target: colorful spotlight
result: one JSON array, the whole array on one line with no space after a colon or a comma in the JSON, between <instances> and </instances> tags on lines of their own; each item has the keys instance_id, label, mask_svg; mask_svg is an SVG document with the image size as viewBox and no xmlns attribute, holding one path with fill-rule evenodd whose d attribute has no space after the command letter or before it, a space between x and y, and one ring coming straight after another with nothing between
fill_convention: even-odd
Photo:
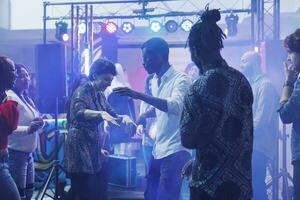
<instances>
[{"instance_id":1,"label":"colorful spotlight","mask_svg":"<svg viewBox=\"0 0 300 200\"><path fill-rule=\"evenodd\" d=\"M123 32L128 33L132 32L134 28L134 25L132 23L128 22L124 22L122 25L122 27L121 27Z\"/></svg>"},{"instance_id":2,"label":"colorful spotlight","mask_svg":"<svg viewBox=\"0 0 300 200\"><path fill-rule=\"evenodd\" d=\"M189 32L193 25L193 22L191 20L187 19L186 19L182 21L181 25L180 25L182 30L186 32Z\"/></svg>"},{"instance_id":3,"label":"colorful spotlight","mask_svg":"<svg viewBox=\"0 0 300 200\"><path fill-rule=\"evenodd\" d=\"M62 40L65 42L67 42L69 39L69 35L66 33L65 32L62 36Z\"/></svg>"},{"instance_id":4,"label":"colorful spotlight","mask_svg":"<svg viewBox=\"0 0 300 200\"><path fill-rule=\"evenodd\" d=\"M150 30L156 33L160 31L162 27L161 23L157 21L152 21L150 24Z\"/></svg>"},{"instance_id":5,"label":"colorful spotlight","mask_svg":"<svg viewBox=\"0 0 300 200\"><path fill-rule=\"evenodd\" d=\"M111 34L115 33L116 32L118 28L116 24L113 22L107 22L106 26L105 27L107 32Z\"/></svg>"},{"instance_id":6,"label":"colorful spotlight","mask_svg":"<svg viewBox=\"0 0 300 200\"><path fill-rule=\"evenodd\" d=\"M178 28L178 23L174 20L170 20L166 22L165 27L168 33L169 32L171 33L175 32Z\"/></svg>"}]
</instances>

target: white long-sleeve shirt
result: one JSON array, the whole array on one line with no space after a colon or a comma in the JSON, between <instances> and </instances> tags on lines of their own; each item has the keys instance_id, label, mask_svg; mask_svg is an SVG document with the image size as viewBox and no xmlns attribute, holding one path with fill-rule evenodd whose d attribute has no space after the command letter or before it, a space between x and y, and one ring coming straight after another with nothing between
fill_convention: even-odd
<instances>
[{"instance_id":1,"label":"white long-sleeve shirt","mask_svg":"<svg viewBox=\"0 0 300 200\"><path fill-rule=\"evenodd\" d=\"M156 135L154 144L153 149L153 155L155 159L160 159L177 152L185 149L181 144L181 140L179 130L179 124L181 116L183 105L183 100L186 92L191 84L191 80L184 74L176 70L171 66L163 75L161 78L161 83L158 87L158 79L157 75L154 75L151 87L153 96L163 99L167 101L168 112L164 112L157 109L155 109L156 115Z\"/></svg>"},{"instance_id":2,"label":"white long-sleeve shirt","mask_svg":"<svg viewBox=\"0 0 300 200\"><path fill-rule=\"evenodd\" d=\"M14 91L10 90L6 92L8 99L16 101L18 103L19 115L19 121L17 129L8 137L8 148L19 151L26 152L32 152L36 149L37 145L38 134L37 132L30 134L27 133L27 130L30 123L33 119L39 117L40 113L32 106L28 103L24 102Z\"/></svg>"}]
</instances>

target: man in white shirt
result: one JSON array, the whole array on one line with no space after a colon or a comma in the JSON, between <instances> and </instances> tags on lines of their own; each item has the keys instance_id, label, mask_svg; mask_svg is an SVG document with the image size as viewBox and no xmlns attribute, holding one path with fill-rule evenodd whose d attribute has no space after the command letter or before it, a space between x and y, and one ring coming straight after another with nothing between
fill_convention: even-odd
<instances>
[{"instance_id":1,"label":"man in white shirt","mask_svg":"<svg viewBox=\"0 0 300 200\"><path fill-rule=\"evenodd\" d=\"M145 200L174 200L179 199L180 190L182 181L181 176L181 170L183 166L190 157L190 155L183 146L182 148L179 130L179 125L183 104L183 98L191 83L191 80L184 74L174 69L169 63L169 48L167 42L160 38L153 38L142 44L143 62L144 67L149 74L155 73L155 74L152 80L152 96L147 95L139 92L134 91L128 88L116 88L114 91L122 95L126 95L135 99L139 99L151 105L155 108L151 113L156 115L156 136L155 138L149 172L147 176L147 185L145 193Z\"/></svg>"}]
</instances>

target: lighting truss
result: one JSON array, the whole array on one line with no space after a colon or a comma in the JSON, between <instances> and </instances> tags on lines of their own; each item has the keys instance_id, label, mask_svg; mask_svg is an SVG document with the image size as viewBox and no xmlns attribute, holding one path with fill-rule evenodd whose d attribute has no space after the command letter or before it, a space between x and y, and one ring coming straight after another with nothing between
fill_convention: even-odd
<instances>
[{"instance_id":1,"label":"lighting truss","mask_svg":"<svg viewBox=\"0 0 300 200\"><path fill-rule=\"evenodd\" d=\"M280 14L280 0L256 0L256 7L257 13L256 11L257 31L257 41L263 41L267 39L270 40L278 40L280 37L280 31L279 33L280 27L280 18L279 20Z\"/></svg>"},{"instance_id":2,"label":"lighting truss","mask_svg":"<svg viewBox=\"0 0 300 200\"><path fill-rule=\"evenodd\" d=\"M103 0L105 1L83 2L62 2L58 3L44 2L43 6L44 10L43 23L43 40L46 44L47 36L47 31L48 22L62 20L69 21L71 29L70 38L71 57L74 58L73 50L80 49L78 39L78 24L83 21L86 25L86 31L84 35L84 39L83 46L90 47L90 55L92 55L93 33L93 26L94 22L100 22L105 23L108 21L112 21L121 26L122 22L127 21L131 22L135 25L138 20L144 20L148 23L151 21L159 19L165 22L173 18L182 18L176 22L180 23L184 19L191 19L195 21L203 11L208 2L211 9L214 8L220 9L221 14L228 14L233 13L238 15L241 22L246 17L251 16L251 38L246 42L254 45L257 42L264 40L267 31L276 35L272 38L278 38L279 32L279 22L273 19L274 25L267 25L263 17L265 14L270 13L274 18L279 19L279 0L239 0L227 1L227 5L224 5L224 0ZM259 2L260 8L264 8L258 12L252 2ZM274 8L272 11L265 6L272 4ZM239 44L246 41L237 42ZM263 15L261 11L265 11Z\"/></svg>"}]
</instances>

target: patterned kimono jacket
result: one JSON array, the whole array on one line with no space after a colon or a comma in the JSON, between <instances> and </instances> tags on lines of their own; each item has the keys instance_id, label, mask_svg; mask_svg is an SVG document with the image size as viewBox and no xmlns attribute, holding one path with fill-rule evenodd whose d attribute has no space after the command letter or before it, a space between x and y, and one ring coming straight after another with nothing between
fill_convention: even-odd
<instances>
[{"instance_id":1,"label":"patterned kimono jacket","mask_svg":"<svg viewBox=\"0 0 300 200\"><path fill-rule=\"evenodd\" d=\"M213 199L247 200L252 197L251 166L253 139L253 126L252 109L253 97L250 85L244 76L236 70L230 67L223 61L217 68L206 71L190 88L185 97L182 118L180 124L181 138L183 146L192 149L196 149L196 157L192 171L192 180L189 187L197 188L205 193ZM228 199L228 192L231 197Z\"/></svg>"},{"instance_id":2,"label":"patterned kimono jacket","mask_svg":"<svg viewBox=\"0 0 300 200\"><path fill-rule=\"evenodd\" d=\"M98 119L90 120L84 119L84 110L87 109L102 111L105 111L112 115L112 116L117 117L117 115L107 103L104 94L101 92L96 92L91 82L87 82L87 83L77 88L72 97L71 97L69 122L68 123L68 131L67 138L65 144L65 163L66 169L69 174L76 173L87 173L91 174L99 172L101 169L101 162L102 158L101 153L102 142L100 133L98 129L98 125L104 120L102 119Z\"/></svg>"}]
</instances>

